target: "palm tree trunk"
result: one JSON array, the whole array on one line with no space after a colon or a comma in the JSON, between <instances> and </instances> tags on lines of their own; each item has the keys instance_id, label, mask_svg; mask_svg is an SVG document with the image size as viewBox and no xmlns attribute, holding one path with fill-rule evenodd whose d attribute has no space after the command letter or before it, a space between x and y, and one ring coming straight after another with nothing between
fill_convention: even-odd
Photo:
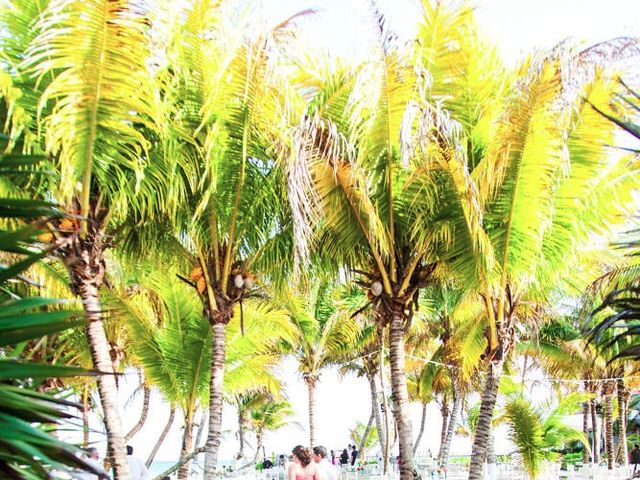
<instances>
[{"instance_id":1,"label":"palm tree trunk","mask_svg":"<svg viewBox=\"0 0 640 480\"><path fill-rule=\"evenodd\" d=\"M378 401L378 397L377 386L374 374L367 373L367 377L369 384L370 389L371 401L372 410L377 429L378 439L381 449L383 448L384 444L384 435L382 421L379 408Z\"/></svg>"},{"instance_id":2,"label":"palm tree trunk","mask_svg":"<svg viewBox=\"0 0 640 480\"><path fill-rule=\"evenodd\" d=\"M403 305L394 305L390 326L390 337L389 342L390 354L391 378L394 410L399 440L399 453L402 459L400 474L400 480L413 480L414 461L412 444L413 440L408 398L405 367L405 351L404 336L405 318Z\"/></svg>"},{"instance_id":3,"label":"palm tree trunk","mask_svg":"<svg viewBox=\"0 0 640 480\"><path fill-rule=\"evenodd\" d=\"M588 439L589 433L589 428L590 406L590 400L583 401L583 432L584 436ZM591 462L588 448L585 447L583 450L583 464L586 465ZM586 381L585 384L585 392L588 392L588 386Z\"/></svg>"},{"instance_id":4,"label":"palm tree trunk","mask_svg":"<svg viewBox=\"0 0 640 480\"><path fill-rule=\"evenodd\" d=\"M86 332L89 348L95 369L100 372L112 372L112 365L107 337L104 328L102 310L99 298L98 289L100 280L96 279L92 266L102 261L95 257L97 249L87 248L82 251L84 255L77 259L75 266L71 268L72 283L77 286L77 290L81 299L87 321ZM118 402L118 393L114 374L107 373L97 376L98 390L103 411L108 443L108 449L114 471L114 480L130 480L130 475L126 455L125 443L120 416Z\"/></svg>"},{"instance_id":5,"label":"palm tree trunk","mask_svg":"<svg viewBox=\"0 0 640 480\"><path fill-rule=\"evenodd\" d=\"M606 430L605 435L605 446L607 458L607 464L608 470L613 470L614 466L614 447L613 424L613 386L611 381L607 381L604 386L605 408L605 426Z\"/></svg>"},{"instance_id":6,"label":"palm tree trunk","mask_svg":"<svg viewBox=\"0 0 640 480\"><path fill-rule=\"evenodd\" d=\"M440 465L444 466L448 464L450 447L455 430L456 425L458 420L457 418L459 414L462 404L461 400L458 395L455 395L450 417L448 423L447 431L445 440L440 461Z\"/></svg>"},{"instance_id":7,"label":"palm tree trunk","mask_svg":"<svg viewBox=\"0 0 640 480\"><path fill-rule=\"evenodd\" d=\"M309 441L310 449L317 445L315 445L315 431L316 427L315 420L315 409L316 407L315 390L317 378L313 377L306 377L305 380L308 390L308 408L309 430Z\"/></svg>"},{"instance_id":8,"label":"palm tree trunk","mask_svg":"<svg viewBox=\"0 0 640 480\"><path fill-rule=\"evenodd\" d=\"M420 443L424 431L426 420L427 407L427 403L423 403L422 406L422 411L420 427L417 438L416 439L413 448L414 456L417 451L417 449Z\"/></svg>"},{"instance_id":9,"label":"palm tree trunk","mask_svg":"<svg viewBox=\"0 0 640 480\"><path fill-rule=\"evenodd\" d=\"M617 382L618 416L619 434L619 454L618 463L624 466L628 466L627 429L627 412L629 392L626 388L624 379L620 378Z\"/></svg>"},{"instance_id":10,"label":"palm tree trunk","mask_svg":"<svg viewBox=\"0 0 640 480\"><path fill-rule=\"evenodd\" d=\"M90 441L89 416L89 385L85 384L83 388L82 403L83 406L82 411L83 433L83 448L88 448Z\"/></svg>"},{"instance_id":11,"label":"palm tree trunk","mask_svg":"<svg viewBox=\"0 0 640 480\"><path fill-rule=\"evenodd\" d=\"M198 425L198 429L195 441L195 445L197 449L200 442L204 428L206 417L206 411L204 410L203 409L202 414L200 421Z\"/></svg>"},{"instance_id":12,"label":"palm tree trunk","mask_svg":"<svg viewBox=\"0 0 640 480\"><path fill-rule=\"evenodd\" d=\"M257 430L259 431L256 431L256 449L254 457L254 463L258 463L259 458L260 460L260 455L263 448L263 433L261 430Z\"/></svg>"},{"instance_id":13,"label":"palm tree trunk","mask_svg":"<svg viewBox=\"0 0 640 480\"><path fill-rule=\"evenodd\" d=\"M238 413L238 425L239 449L239 455L244 457L245 441L245 430L247 421L245 415L243 411L239 410Z\"/></svg>"},{"instance_id":14,"label":"palm tree trunk","mask_svg":"<svg viewBox=\"0 0 640 480\"><path fill-rule=\"evenodd\" d=\"M145 384L143 387L143 392L144 396L142 409L140 417L137 423L125 436L125 442L127 442L137 433L141 430L143 426L146 421L148 415L150 398L150 390L149 386Z\"/></svg>"},{"instance_id":15,"label":"palm tree trunk","mask_svg":"<svg viewBox=\"0 0 640 480\"><path fill-rule=\"evenodd\" d=\"M365 458L365 453L366 444L374 419L374 412L372 411L368 422L362 437L358 451L359 451L359 458L361 459Z\"/></svg>"},{"instance_id":16,"label":"palm tree trunk","mask_svg":"<svg viewBox=\"0 0 640 480\"><path fill-rule=\"evenodd\" d=\"M153 461L157 452L164 441L170 430L174 420L175 416L175 408L176 407L172 406L170 412L168 420L160 436L156 442L145 463L146 467L149 468Z\"/></svg>"},{"instance_id":17,"label":"palm tree trunk","mask_svg":"<svg viewBox=\"0 0 640 480\"><path fill-rule=\"evenodd\" d=\"M503 366L503 360L495 364L491 363L488 368L485 386L481 396L481 402L479 414L474 435L469 473L469 480L482 480L483 465L487 454L487 446L489 441L494 410L496 402L500 378Z\"/></svg>"},{"instance_id":18,"label":"palm tree trunk","mask_svg":"<svg viewBox=\"0 0 640 480\"><path fill-rule=\"evenodd\" d=\"M592 431L592 451L594 462L596 465L600 463L600 444L599 440L600 436L598 428L597 419L596 402L596 398L590 399L590 408Z\"/></svg>"},{"instance_id":19,"label":"palm tree trunk","mask_svg":"<svg viewBox=\"0 0 640 480\"><path fill-rule=\"evenodd\" d=\"M184 458L191 453L193 445L193 427L191 418L185 418L184 423L184 427L183 440L181 449L180 458ZM178 470L178 480L184 480L188 479L189 474L190 462L185 462Z\"/></svg>"},{"instance_id":20,"label":"palm tree trunk","mask_svg":"<svg viewBox=\"0 0 640 480\"><path fill-rule=\"evenodd\" d=\"M212 356L210 390L209 419L209 426L207 440L205 446L205 459L204 476L205 480L209 480L215 477L218 453L221 442L221 435L223 400L223 388L224 368L226 349L226 324L221 321L212 322Z\"/></svg>"},{"instance_id":21,"label":"palm tree trunk","mask_svg":"<svg viewBox=\"0 0 640 480\"><path fill-rule=\"evenodd\" d=\"M448 428L449 418L449 413L448 402L446 396L444 396L440 405L441 416L442 418L439 449L437 459L439 466L442 462L444 444L446 439L446 433Z\"/></svg>"},{"instance_id":22,"label":"palm tree trunk","mask_svg":"<svg viewBox=\"0 0 640 480\"><path fill-rule=\"evenodd\" d=\"M390 446L389 409L387 400L384 377L385 366L384 359L384 349L380 348L380 377L382 396L382 403L384 422L384 446L381 446L383 451L383 473L385 476L388 470L390 452ZM381 339L382 335L380 335Z\"/></svg>"}]
</instances>

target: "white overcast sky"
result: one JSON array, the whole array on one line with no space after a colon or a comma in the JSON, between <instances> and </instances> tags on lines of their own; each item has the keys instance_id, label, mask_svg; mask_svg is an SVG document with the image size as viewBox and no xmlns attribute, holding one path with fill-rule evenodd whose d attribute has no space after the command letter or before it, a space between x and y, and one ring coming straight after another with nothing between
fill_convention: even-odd
<instances>
[{"instance_id":1,"label":"white overcast sky","mask_svg":"<svg viewBox=\"0 0 640 480\"><path fill-rule=\"evenodd\" d=\"M486 0L474 2L477 7L477 17L482 29L496 41L505 60L512 65L524 53L536 48L550 47L569 36L589 44L620 35L640 35L640 0ZM360 0L264 0L264 11L275 20L284 18L302 9L315 8L319 10L319 14L300 22L304 39L313 47L330 48L338 55L350 56L358 54L358 47L363 35L359 29L361 22L358 13L362 9ZM348 428L354 425L356 420L367 422L370 410L368 387L365 380L351 377L341 382L335 370L328 370L321 377L317 398L319 426L318 441L333 449L348 444ZM413 0L379 0L380 9L387 15L392 27L404 38L410 37L419 13L418 2ZM156 393L152 399L150 418L144 428L131 442L140 457L146 457L168 417L168 408ZM295 363L289 360L284 362L280 372L287 385L286 393L297 412L297 421L305 427L307 423L306 389L296 371ZM296 443L306 444L307 431L289 427L267 437L267 452L288 452ZM436 407L429 409L427 428L421 450L437 451L439 439L440 417ZM181 441L181 430L176 426L156 457L160 461L177 459ZM140 402L135 402L125 409L124 419L127 429L137 420ZM223 445L220 459L230 459L237 448L237 442L232 435ZM470 444L467 439L456 439L452 448L452 454L470 454ZM235 413L231 407L225 405L223 429L235 429ZM415 430L419 423L419 406L413 408ZM123 397L129 393L136 376L130 376L132 382L123 388ZM496 446L500 453L510 448L504 440ZM99 434L94 434L93 440L98 440Z\"/></svg>"}]
</instances>

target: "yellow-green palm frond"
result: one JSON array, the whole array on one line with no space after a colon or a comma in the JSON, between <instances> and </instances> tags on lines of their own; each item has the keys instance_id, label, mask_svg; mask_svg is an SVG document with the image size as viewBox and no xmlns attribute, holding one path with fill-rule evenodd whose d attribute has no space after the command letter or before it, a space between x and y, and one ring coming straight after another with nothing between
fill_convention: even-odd
<instances>
[{"instance_id":1,"label":"yellow-green palm frond","mask_svg":"<svg viewBox=\"0 0 640 480\"><path fill-rule=\"evenodd\" d=\"M474 8L463 2L444 2L433 0L422 0L421 4L423 12L419 26L416 51L417 59L429 76L429 98L432 103L440 102L457 122L462 126L471 169L477 164L490 134L490 122L501 103L501 95L507 82L503 66L494 45L481 35L474 17Z\"/></svg>"},{"instance_id":2,"label":"yellow-green palm frond","mask_svg":"<svg viewBox=\"0 0 640 480\"><path fill-rule=\"evenodd\" d=\"M277 430L292 422L290 418L294 416L295 412L290 403L286 401L267 400L263 403L252 408L250 412L250 420L255 430L260 432Z\"/></svg>"},{"instance_id":3,"label":"yellow-green palm frond","mask_svg":"<svg viewBox=\"0 0 640 480\"><path fill-rule=\"evenodd\" d=\"M487 147L486 154L474 174L479 188L482 205L486 205L485 226L496 253L497 265L501 271L503 287L506 280L517 281L523 284L531 283L533 271L542 242L544 232L549 223L553 194L556 187L558 173L567 160L562 145L563 131L559 122L558 100L563 88L557 59L528 59L520 68L520 82L507 103L504 116L498 120L491 143Z\"/></svg>"},{"instance_id":4,"label":"yellow-green palm frond","mask_svg":"<svg viewBox=\"0 0 640 480\"><path fill-rule=\"evenodd\" d=\"M297 337L297 332L291 321L290 312L284 308L279 308L267 302L260 302L252 300L235 307L233 317L227 326L228 358L233 359L241 359L246 355L271 353L276 345L282 341L293 342ZM244 324L244 331L241 327L241 320Z\"/></svg>"},{"instance_id":5,"label":"yellow-green palm frond","mask_svg":"<svg viewBox=\"0 0 640 480\"><path fill-rule=\"evenodd\" d=\"M451 314L454 330L451 340L452 345L447 360L457 366L461 387L469 385L477 373L487 346L486 330L487 326L487 320L484 306L475 295L463 297Z\"/></svg>"},{"instance_id":6,"label":"yellow-green palm frond","mask_svg":"<svg viewBox=\"0 0 640 480\"><path fill-rule=\"evenodd\" d=\"M414 138L410 140L414 150L411 174L404 187L407 201L411 206L406 222L411 234L411 240L419 251L426 253L429 258L445 257L451 259L448 265L469 284L483 284L493 268L494 258L493 248L483 227L483 212L478 189L470 172L459 124L451 118L448 112L430 104L425 98L416 107Z\"/></svg>"},{"instance_id":7,"label":"yellow-green palm frond","mask_svg":"<svg viewBox=\"0 0 640 480\"><path fill-rule=\"evenodd\" d=\"M545 231L540 260L536 274L538 283L537 290L541 290L550 285L561 287L563 283L568 286L563 289L569 293L581 293L592 278L577 276L572 266L579 264L583 252L593 250L596 244L612 241L626 226L626 218L635 213L634 194L640 184L640 178L635 172L636 159L611 150L610 146L614 143L615 125L608 121L591 108L590 104L607 104L616 93L616 84L597 74L591 83L586 84L575 108L568 132L567 148L570 164L566 166L559 180L559 186L553 197L553 207L550 226ZM595 257L600 263L605 259Z\"/></svg>"},{"instance_id":8,"label":"yellow-green palm frond","mask_svg":"<svg viewBox=\"0 0 640 480\"><path fill-rule=\"evenodd\" d=\"M309 237L315 237L324 254L335 261L355 265L365 256L373 255L383 278L387 274L382 258L390 253L388 239L379 211L373 203L369 179L363 168L355 159L353 147L333 123L315 115L306 117L296 130L294 142L295 148L293 164L288 175L290 200L293 204L295 225L299 226L295 233L298 246L304 245ZM304 227L312 224L314 228Z\"/></svg>"},{"instance_id":9,"label":"yellow-green palm frond","mask_svg":"<svg viewBox=\"0 0 640 480\"><path fill-rule=\"evenodd\" d=\"M531 480L535 480L541 469L545 456L542 450L542 445L544 441L544 435L543 426L539 415L527 401L519 399L514 399L506 406L506 414L510 422L511 438L518 448L518 452L521 460Z\"/></svg>"},{"instance_id":10,"label":"yellow-green palm frond","mask_svg":"<svg viewBox=\"0 0 640 480\"><path fill-rule=\"evenodd\" d=\"M49 4L39 23L40 33L29 48L25 62L34 75L41 77L54 71L55 77L47 87L40 102L41 111L49 101L54 103L51 112L44 120L47 147L57 158L60 166L62 198L66 200L77 195L81 201L81 213L86 216L94 178L115 202L128 189L135 189L142 178L142 155L148 144L141 130L147 124L150 111L150 91L145 61L148 57L144 11L138 4L123 1L93 0L89 1L67 0L53 0ZM127 202L122 202L123 209L127 208Z\"/></svg>"},{"instance_id":11,"label":"yellow-green palm frond","mask_svg":"<svg viewBox=\"0 0 640 480\"><path fill-rule=\"evenodd\" d=\"M325 282L313 285L307 292L290 292L285 295L286 299L285 305L291 316L291 322L296 331L294 341L288 341L283 347L285 351L292 354L299 363L299 371L305 376L317 378L323 369L346 359L348 355L352 351L361 330L356 321L350 317L351 312L339 309L336 305L338 289Z\"/></svg>"}]
</instances>

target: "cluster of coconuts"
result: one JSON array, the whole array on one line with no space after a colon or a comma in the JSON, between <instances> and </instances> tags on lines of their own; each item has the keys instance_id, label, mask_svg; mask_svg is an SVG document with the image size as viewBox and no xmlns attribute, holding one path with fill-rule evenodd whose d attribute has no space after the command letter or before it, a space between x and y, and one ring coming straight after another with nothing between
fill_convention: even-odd
<instances>
[{"instance_id":1,"label":"cluster of coconuts","mask_svg":"<svg viewBox=\"0 0 640 480\"><path fill-rule=\"evenodd\" d=\"M249 290L253 288L254 282L254 276L249 272L242 272L240 269L236 268L232 270L231 275L234 287L240 290L242 289ZM206 288L206 282L202 268L198 264L190 273L188 277L196 283L196 287L199 293L203 293Z\"/></svg>"},{"instance_id":2,"label":"cluster of coconuts","mask_svg":"<svg viewBox=\"0 0 640 480\"><path fill-rule=\"evenodd\" d=\"M243 289L247 290L251 290L254 284L254 280L253 275L249 272L242 272L240 269L236 268L232 270L231 274L233 281L234 286L238 289Z\"/></svg>"},{"instance_id":3,"label":"cluster of coconuts","mask_svg":"<svg viewBox=\"0 0 640 480\"><path fill-rule=\"evenodd\" d=\"M56 231L63 233L70 233L79 230L79 223L77 220L64 217L57 226ZM45 243L50 243L54 241L55 237L53 231L47 231L37 236L38 241Z\"/></svg>"}]
</instances>

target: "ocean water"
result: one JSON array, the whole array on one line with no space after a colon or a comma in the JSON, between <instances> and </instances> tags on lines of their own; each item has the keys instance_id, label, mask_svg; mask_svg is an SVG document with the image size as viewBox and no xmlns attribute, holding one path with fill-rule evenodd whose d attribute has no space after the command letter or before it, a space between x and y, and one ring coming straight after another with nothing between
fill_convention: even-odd
<instances>
[{"instance_id":1,"label":"ocean water","mask_svg":"<svg viewBox=\"0 0 640 480\"><path fill-rule=\"evenodd\" d=\"M154 461L150 467L149 471L151 478L158 475L173 466L177 461ZM203 469L204 465L204 461L202 457L197 465L193 460L191 464L191 469L192 473L189 478L194 480L201 478L201 473ZM229 461L222 461L220 464L223 466L229 465L232 463ZM176 478L175 472L170 478Z\"/></svg>"},{"instance_id":2,"label":"ocean water","mask_svg":"<svg viewBox=\"0 0 640 480\"><path fill-rule=\"evenodd\" d=\"M151 466L149 470L151 476L155 476L161 473L169 468L176 463L173 461L154 461Z\"/></svg>"}]
</instances>

